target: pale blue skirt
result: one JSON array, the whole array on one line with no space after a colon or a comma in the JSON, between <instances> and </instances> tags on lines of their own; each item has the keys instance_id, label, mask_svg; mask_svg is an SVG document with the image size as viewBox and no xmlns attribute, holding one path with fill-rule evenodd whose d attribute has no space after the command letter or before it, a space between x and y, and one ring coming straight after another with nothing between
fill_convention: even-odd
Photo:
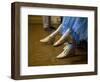
<instances>
[{"instance_id":1,"label":"pale blue skirt","mask_svg":"<svg viewBox=\"0 0 100 82\"><path fill-rule=\"evenodd\" d=\"M87 29L88 31L88 18L86 17L76 17L64 16L62 21L61 26L60 33L63 35L69 27L71 30L71 36L72 36L75 41L76 39L76 42L83 41L81 40L86 40L87 42L88 37L87 33L88 35L87 31L88 33Z\"/></svg>"}]
</instances>

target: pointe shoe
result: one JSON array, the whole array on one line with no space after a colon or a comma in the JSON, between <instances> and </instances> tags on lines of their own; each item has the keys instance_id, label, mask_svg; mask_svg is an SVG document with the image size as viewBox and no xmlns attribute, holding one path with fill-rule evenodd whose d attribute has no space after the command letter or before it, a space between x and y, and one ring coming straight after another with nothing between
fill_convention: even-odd
<instances>
[{"instance_id":1,"label":"pointe shoe","mask_svg":"<svg viewBox=\"0 0 100 82\"><path fill-rule=\"evenodd\" d=\"M40 42L49 44L53 44L55 39L56 38L52 36L48 36L45 38L40 40Z\"/></svg>"},{"instance_id":2,"label":"pointe shoe","mask_svg":"<svg viewBox=\"0 0 100 82\"><path fill-rule=\"evenodd\" d=\"M64 40L59 40L52 45L55 47L56 47L64 43L66 41Z\"/></svg>"},{"instance_id":3,"label":"pointe shoe","mask_svg":"<svg viewBox=\"0 0 100 82\"><path fill-rule=\"evenodd\" d=\"M67 45L69 46L64 47L64 51L55 58L61 59L59 58L65 58L69 53L72 48L72 44Z\"/></svg>"}]
</instances>

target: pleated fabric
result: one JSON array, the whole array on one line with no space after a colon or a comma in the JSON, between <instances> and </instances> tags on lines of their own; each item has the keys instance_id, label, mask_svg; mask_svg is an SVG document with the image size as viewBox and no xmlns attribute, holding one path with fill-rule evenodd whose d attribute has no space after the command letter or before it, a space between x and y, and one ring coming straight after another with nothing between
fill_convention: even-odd
<instances>
[{"instance_id":1,"label":"pleated fabric","mask_svg":"<svg viewBox=\"0 0 100 82\"><path fill-rule=\"evenodd\" d=\"M88 28L88 18L86 17L76 17L64 16L62 21L61 26L60 32L62 35L66 32L68 28L71 30L71 35L75 41L76 40L78 42L82 40L86 40L87 42L88 34L87 36L88 32L87 34L88 30L87 32Z\"/></svg>"}]
</instances>

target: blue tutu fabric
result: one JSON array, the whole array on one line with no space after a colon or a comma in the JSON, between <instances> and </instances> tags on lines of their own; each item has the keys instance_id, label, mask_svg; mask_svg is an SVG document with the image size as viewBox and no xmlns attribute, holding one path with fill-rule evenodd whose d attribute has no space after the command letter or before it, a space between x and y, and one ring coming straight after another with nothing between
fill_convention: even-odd
<instances>
[{"instance_id":1,"label":"blue tutu fabric","mask_svg":"<svg viewBox=\"0 0 100 82\"><path fill-rule=\"evenodd\" d=\"M88 30L87 32L88 22L88 18L86 17L74 17L64 16L61 24L61 28L60 31L62 35L65 33L68 28L71 30L71 36L72 36L74 40L78 41L85 40L87 41L87 34Z\"/></svg>"}]
</instances>

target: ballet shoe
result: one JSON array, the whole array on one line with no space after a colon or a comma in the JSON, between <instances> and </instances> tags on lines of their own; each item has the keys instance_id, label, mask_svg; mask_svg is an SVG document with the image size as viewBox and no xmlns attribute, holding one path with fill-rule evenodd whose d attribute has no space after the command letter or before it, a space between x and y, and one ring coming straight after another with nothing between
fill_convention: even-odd
<instances>
[{"instance_id":1,"label":"ballet shoe","mask_svg":"<svg viewBox=\"0 0 100 82\"><path fill-rule=\"evenodd\" d=\"M72 48L72 45L67 45L69 46L64 47L63 53L62 51L56 58L61 59L61 58L65 58L69 53Z\"/></svg>"},{"instance_id":2,"label":"ballet shoe","mask_svg":"<svg viewBox=\"0 0 100 82\"><path fill-rule=\"evenodd\" d=\"M59 40L52 45L55 47L59 46L64 43L64 40Z\"/></svg>"},{"instance_id":3,"label":"ballet shoe","mask_svg":"<svg viewBox=\"0 0 100 82\"><path fill-rule=\"evenodd\" d=\"M47 36L46 38L40 40L40 42L49 44L53 44L55 39L56 38L52 36L51 38L51 36Z\"/></svg>"}]
</instances>

